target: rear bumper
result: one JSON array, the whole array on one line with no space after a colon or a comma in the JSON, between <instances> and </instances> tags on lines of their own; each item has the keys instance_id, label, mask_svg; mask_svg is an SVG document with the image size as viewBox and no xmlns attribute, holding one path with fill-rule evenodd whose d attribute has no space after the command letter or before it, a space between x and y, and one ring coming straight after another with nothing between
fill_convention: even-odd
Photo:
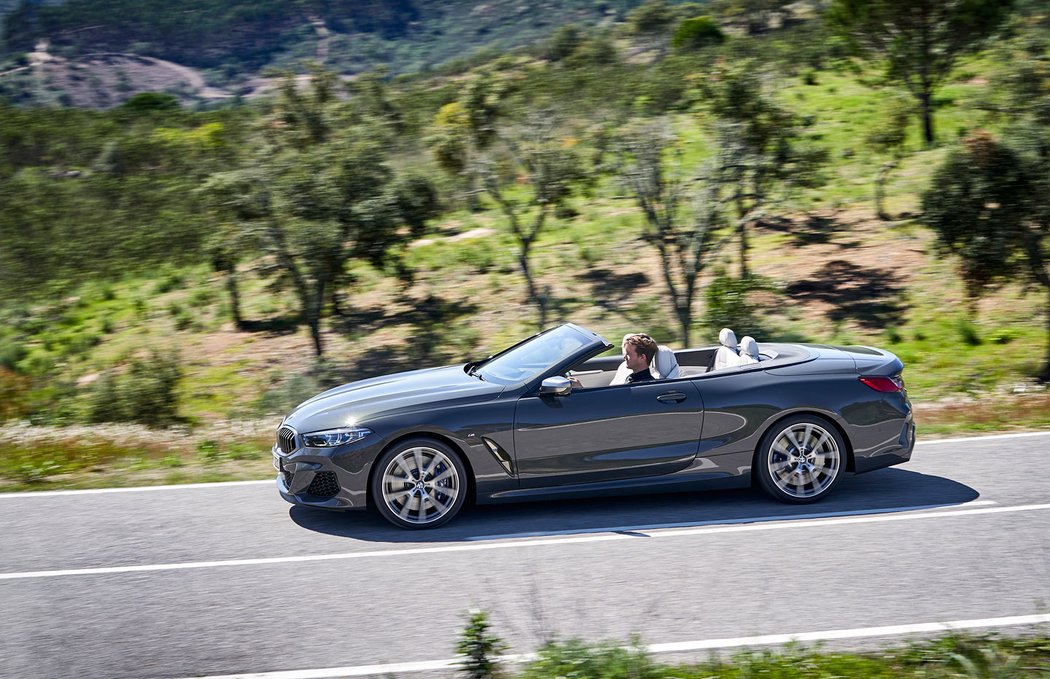
<instances>
[{"instance_id":1,"label":"rear bumper","mask_svg":"<svg viewBox=\"0 0 1050 679\"><path fill-rule=\"evenodd\" d=\"M900 434L895 446L884 449L875 454L865 457L856 457L854 461L854 469L856 473L863 473L903 463L909 461L914 448L916 428L910 412L901 429Z\"/></svg>"}]
</instances>

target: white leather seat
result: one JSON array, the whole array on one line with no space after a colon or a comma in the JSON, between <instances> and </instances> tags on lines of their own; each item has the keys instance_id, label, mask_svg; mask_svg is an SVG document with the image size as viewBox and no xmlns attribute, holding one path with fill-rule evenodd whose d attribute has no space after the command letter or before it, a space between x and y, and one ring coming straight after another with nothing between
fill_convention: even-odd
<instances>
[{"instance_id":1,"label":"white leather seat","mask_svg":"<svg viewBox=\"0 0 1050 679\"><path fill-rule=\"evenodd\" d=\"M746 336L741 339L739 347L740 351L739 357L740 365L746 365L760 362L761 358L756 340L750 336Z\"/></svg>"},{"instance_id":2,"label":"white leather seat","mask_svg":"<svg viewBox=\"0 0 1050 679\"><path fill-rule=\"evenodd\" d=\"M651 370L655 379L673 379L680 376L680 370L679 365L673 351L668 346L660 345L655 356Z\"/></svg>"},{"instance_id":3,"label":"white leather seat","mask_svg":"<svg viewBox=\"0 0 1050 679\"><path fill-rule=\"evenodd\" d=\"M739 365L739 356L737 342L735 334L730 328L723 328L719 334L719 340L721 345L717 350L712 370L719 370Z\"/></svg>"},{"instance_id":4,"label":"white leather seat","mask_svg":"<svg viewBox=\"0 0 1050 679\"><path fill-rule=\"evenodd\" d=\"M618 367L615 375L609 385L619 385L627 383L627 379L633 372L627 368L626 361L622 361ZM625 350L627 339L637 333L629 333L624 335L624 337L621 343L621 353L625 352Z\"/></svg>"}]
</instances>

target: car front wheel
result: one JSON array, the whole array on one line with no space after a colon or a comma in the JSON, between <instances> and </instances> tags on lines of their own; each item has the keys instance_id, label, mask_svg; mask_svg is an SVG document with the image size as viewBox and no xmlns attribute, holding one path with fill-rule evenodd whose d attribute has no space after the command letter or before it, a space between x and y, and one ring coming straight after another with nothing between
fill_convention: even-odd
<instances>
[{"instance_id":1,"label":"car front wheel","mask_svg":"<svg viewBox=\"0 0 1050 679\"><path fill-rule=\"evenodd\" d=\"M756 454L755 469L759 485L772 497L783 502L800 504L814 502L829 494L842 476L845 459L845 445L837 430L823 418L807 415L796 415L779 422L764 436Z\"/></svg>"},{"instance_id":2,"label":"car front wheel","mask_svg":"<svg viewBox=\"0 0 1050 679\"><path fill-rule=\"evenodd\" d=\"M459 456L445 444L431 439L410 439L402 442L388 450L378 459L371 485L371 497L380 514L391 523L404 529L420 529L437 527L451 520L459 511L465 502L467 491L467 475Z\"/></svg>"}]
</instances>

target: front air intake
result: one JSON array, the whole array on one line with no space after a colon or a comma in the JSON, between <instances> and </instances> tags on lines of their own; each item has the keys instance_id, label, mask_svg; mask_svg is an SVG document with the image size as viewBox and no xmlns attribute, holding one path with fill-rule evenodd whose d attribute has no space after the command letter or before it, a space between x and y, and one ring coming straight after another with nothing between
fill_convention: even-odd
<instances>
[{"instance_id":1,"label":"front air intake","mask_svg":"<svg viewBox=\"0 0 1050 679\"><path fill-rule=\"evenodd\" d=\"M317 473L307 489L306 492L312 495L325 498L333 496L340 490L335 472L327 471Z\"/></svg>"}]
</instances>

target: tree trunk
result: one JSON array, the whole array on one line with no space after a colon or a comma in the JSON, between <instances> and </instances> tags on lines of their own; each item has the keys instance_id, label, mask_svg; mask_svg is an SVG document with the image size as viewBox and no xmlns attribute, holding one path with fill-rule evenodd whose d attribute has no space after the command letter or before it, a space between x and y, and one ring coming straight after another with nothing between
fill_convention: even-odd
<instances>
[{"instance_id":1,"label":"tree trunk","mask_svg":"<svg viewBox=\"0 0 1050 679\"><path fill-rule=\"evenodd\" d=\"M922 92L919 96L923 123L924 139L927 147L931 147L935 141L932 113L932 95L931 91L927 89Z\"/></svg>"},{"instance_id":2,"label":"tree trunk","mask_svg":"<svg viewBox=\"0 0 1050 679\"><path fill-rule=\"evenodd\" d=\"M235 268L231 268L226 271L226 286L230 301L231 316L236 329L240 331L245 329L245 325L241 313L239 295L239 291Z\"/></svg>"},{"instance_id":3,"label":"tree trunk","mask_svg":"<svg viewBox=\"0 0 1050 679\"><path fill-rule=\"evenodd\" d=\"M320 331L320 318L310 318L308 321L308 326L310 330L315 352L315 356L319 358L323 356L323 348L322 339Z\"/></svg>"},{"instance_id":4,"label":"tree trunk","mask_svg":"<svg viewBox=\"0 0 1050 679\"><path fill-rule=\"evenodd\" d=\"M691 309L691 302L687 302L686 304L675 309L681 327L682 335L683 348L688 348L690 345L690 333L692 316Z\"/></svg>"},{"instance_id":5,"label":"tree trunk","mask_svg":"<svg viewBox=\"0 0 1050 679\"><path fill-rule=\"evenodd\" d=\"M320 328L320 324L326 291L326 284L322 281L317 281L317 287L313 300L307 300L308 307L304 309L307 323L310 329L316 357L320 359L323 355L323 346Z\"/></svg>"},{"instance_id":6,"label":"tree trunk","mask_svg":"<svg viewBox=\"0 0 1050 679\"><path fill-rule=\"evenodd\" d=\"M1042 371L1038 378L1041 383L1050 383L1050 284L1046 288L1048 296L1046 313L1047 319L1048 341L1047 347L1046 362Z\"/></svg>"},{"instance_id":7,"label":"tree trunk","mask_svg":"<svg viewBox=\"0 0 1050 679\"><path fill-rule=\"evenodd\" d=\"M741 222L738 227L740 265L740 279L743 280L749 278L748 258L749 244L747 230L748 222Z\"/></svg>"},{"instance_id":8,"label":"tree trunk","mask_svg":"<svg viewBox=\"0 0 1050 679\"><path fill-rule=\"evenodd\" d=\"M874 196L875 202L875 206L878 218L883 221L892 221L893 219L885 210L884 205L885 185L889 172L896 167L896 161L888 161L881 166L876 176Z\"/></svg>"},{"instance_id":9,"label":"tree trunk","mask_svg":"<svg viewBox=\"0 0 1050 679\"><path fill-rule=\"evenodd\" d=\"M526 281L528 301L536 304L539 317L539 329L543 329L546 325L547 307L547 302L546 295L538 290L532 275L528 259L531 243L520 242L518 258L521 270Z\"/></svg>"}]
</instances>

